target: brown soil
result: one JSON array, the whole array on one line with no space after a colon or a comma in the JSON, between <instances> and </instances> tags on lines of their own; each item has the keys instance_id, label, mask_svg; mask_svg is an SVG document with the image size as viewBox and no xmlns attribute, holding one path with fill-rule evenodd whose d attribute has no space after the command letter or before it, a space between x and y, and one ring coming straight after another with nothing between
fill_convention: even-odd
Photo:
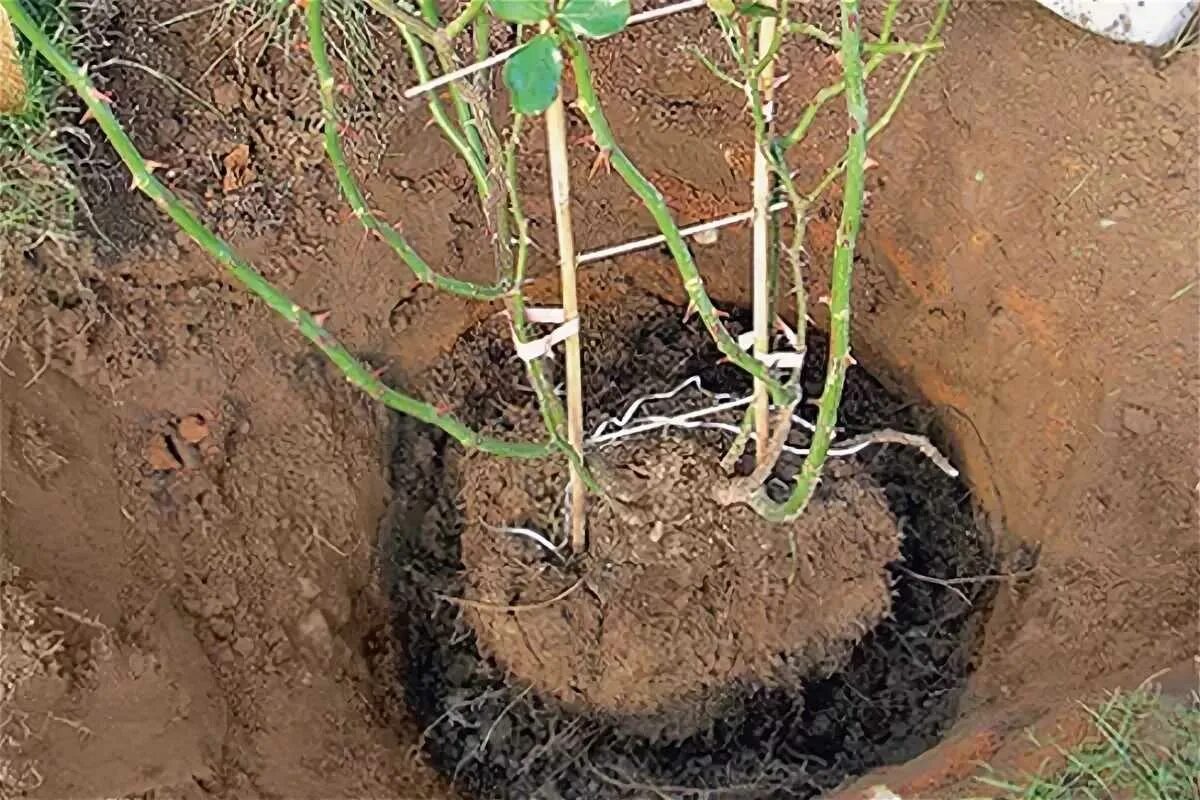
<instances>
[{"instance_id":1,"label":"brown soil","mask_svg":"<svg viewBox=\"0 0 1200 800\"><path fill-rule=\"evenodd\" d=\"M832 488L798 523L783 528L766 522L745 507L721 507L708 495L727 480L716 464L717 453L690 440L670 438L637 441L605 449L597 465L614 501L595 503L588 518L589 554L567 572L532 549L529 540L496 531L507 520L528 519L535 528L554 531L567 475L560 461L518 462L476 457L466 459L460 480L466 520L461 551L471 598L490 604L465 607L482 649L498 660L519 681L567 702L614 714L643 715L694 705L706 708L718 705L710 695L740 681L796 683L813 673L831 674L843 664L852 644L891 610L891 594L885 566L900 557L897 525L879 488L865 475L830 475ZM503 606L535 605L569 591L561 600L521 613L504 613ZM794 579L788 537L804 557Z\"/></svg>"},{"instance_id":2,"label":"brown soil","mask_svg":"<svg viewBox=\"0 0 1200 800\"><path fill-rule=\"evenodd\" d=\"M397 566L379 555L379 519L402 500L389 491L390 423L162 221L115 169L103 169L89 198L96 225L114 247L88 240L66 251L3 252L0 508L5 574L3 791L45 797L454 797L454 792L412 748L424 743L392 668L391 609L376 580ZM964 578L1019 569L1040 553L1032 576L953 587L997 588L969 687L957 705L929 675L928 699L960 719L947 744L915 763L921 795L965 796L980 757L1022 746L1022 729L1061 702L1128 675L1136 681L1193 654L1197 608L1196 404L1200 375L1195 209L1199 203L1197 53L1161 65L1150 53L1093 38L1029 3L967 3L953 13L946 45L878 144L855 296L855 356L895 391L933 406L933 424L1002 537L994 564L930 561L926 577ZM94 69L147 156L168 165L161 173L271 277L310 308L333 308L336 333L400 385L436 397L431 367L486 310L424 291L346 216L319 158L313 89L302 60L273 49L253 68L230 49L247 27L238 21L208 37L204 14L164 27L155 23L210 3L114 3L102 29L115 53L176 78L207 105L133 67ZM746 126L737 94L712 79L677 43L720 44L700 15L685 15L600 44L595 59L604 101L632 157L672 189L671 203L685 220L746 205ZM380 79L386 113L357 123L371 200L431 262L464 278L487 279L486 232L470 200L469 178L416 104L396 106L389 92L413 76ZM576 184L581 248L608 244L653 230L614 175ZM680 298L670 260L650 252L584 281L584 294L612 299L626 290ZM697 255L712 293L724 304L745 303L747 234L734 229ZM832 79L823 51L786 50L781 114ZM841 118L831 112L796 159L804 182L841 150ZM548 199L531 190L536 275L552 275L553 229ZM898 589L927 592L927 627L962 609L952 589L900 574ZM823 207L811 226L815 280L823 280L835 206ZM832 705L801 718L836 757L845 750ZM929 742L896 749L884 734L857 747L880 763L917 758ZM226 192L224 160L245 144L255 180ZM888 679L822 685L822 694L874 697L888 688ZM546 186L542 143L529 141L523 176L528 187ZM481 722L463 709L447 723L446 739ZM182 428L198 414L210 432L194 444ZM574 174L585 175L594 154L581 147L572 152ZM874 108L896 75L880 70ZM437 482L423 467L424 450L406 469ZM597 406L629 395L618 385Z\"/></svg>"}]
</instances>

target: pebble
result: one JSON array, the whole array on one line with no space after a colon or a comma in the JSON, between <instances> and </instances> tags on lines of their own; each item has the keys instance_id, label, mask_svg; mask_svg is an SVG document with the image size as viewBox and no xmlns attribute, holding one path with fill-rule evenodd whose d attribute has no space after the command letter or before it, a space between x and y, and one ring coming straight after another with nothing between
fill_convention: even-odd
<instances>
[{"instance_id":1,"label":"pebble","mask_svg":"<svg viewBox=\"0 0 1200 800\"><path fill-rule=\"evenodd\" d=\"M312 608L296 625L296 646L303 652L319 662L326 662L331 658L333 650L333 637L327 621L323 613L318 608Z\"/></svg>"},{"instance_id":2,"label":"pebble","mask_svg":"<svg viewBox=\"0 0 1200 800\"><path fill-rule=\"evenodd\" d=\"M234 644L233 648L237 653L244 657L248 657L254 652L255 644L251 638L244 636L240 636Z\"/></svg>"},{"instance_id":3,"label":"pebble","mask_svg":"<svg viewBox=\"0 0 1200 800\"><path fill-rule=\"evenodd\" d=\"M1158 430L1158 422L1152 413L1140 407L1131 405L1125 408L1123 414L1123 425L1129 431L1138 435L1150 435Z\"/></svg>"}]
</instances>

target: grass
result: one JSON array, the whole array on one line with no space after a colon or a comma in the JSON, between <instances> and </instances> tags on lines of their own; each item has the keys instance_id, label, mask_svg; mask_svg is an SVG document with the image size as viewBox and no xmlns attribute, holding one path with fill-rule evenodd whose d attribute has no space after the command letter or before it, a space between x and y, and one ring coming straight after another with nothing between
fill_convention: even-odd
<instances>
[{"instance_id":1,"label":"grass","mask_svg":"<svg viewBox=\"0 0 1200 800\"><path fill-rule=\"evenodd\" d=\"M79 107L67 103L74 98L63 86L57 74L33 56L23 42L18 42L28 89L24 108L15 114L0 115L0 243L26 250L46 240L64 241L74 238L76 210L80 199L73 166L74 158L68 145L72 136L87 145L87 136L75 123ZM83 40L72 22L72 7L67 0L26 0L28 9L58 45L77 54Z\"/></svg>"},{"instance_id":2,"label":"grass","mask_svg":"<svg viewBox=\"0 0 1200 800\"><path fill-rule=\"evenodd\" d=\"M1090 717L1095 736L1085 743L1069 750L1059 750L1065 763L1057 772L1008 780L993 776L980 780L1009 800L1200 800L1200 699L1193 695L1186 706L1165 703L1155 692L1143 689L1132 692L1116 692L1099 708L1085 707Z\"/></svg>"},{"instance_id":3,"label":"grass","mask_svg":"<svg viewBox=\"0 0 1200 800\"><path fill-rule=\"evenodd\" d=\"M1192 12L1187 22L1176 36L1172 43L1167 47L1159 59L1165 63L1184 53L1196 51L1200 46L1200 7Z\"/></svg>"},{"instance_id":4,"label":"grass","mask_svg":"<svg viewBox=\"0 0 1200 800\"><path fill-rule=\"evenodd\" d=\"M261 57L262 50L252 55L240 51L243 44L252 40L261 41L263 47L278 46L285 53L292 53L297 42L297 34L304 26L304 9L294 0L217 0L210 29L212 33L224 28L235 28L241 31L234 43L239 59L253 61ZM380 30L376 26L378 22L363 0L326 0L324 17L327 23L331 50L336 59L346 65L355 84L360 88L367 86L372 76L377 76L384 66L385 54L379 46Z\"/></svg>"}]
</instances>

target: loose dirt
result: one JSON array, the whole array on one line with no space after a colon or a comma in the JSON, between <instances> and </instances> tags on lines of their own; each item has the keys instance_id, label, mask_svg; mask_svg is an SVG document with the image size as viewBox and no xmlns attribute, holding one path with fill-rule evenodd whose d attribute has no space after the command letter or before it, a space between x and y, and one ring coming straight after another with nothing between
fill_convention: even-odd
<instances>
[{"instance_id":1,"label":"loose dirt","mask_svg":"<svg viewBox=\"0 0 1200 800\"><path fill-rule=\"evenodd\" d=\"M852 643L890 611L891 595L885 566L899 557L899 531L880 490L864 475L830 475L830 490L799 523L787 527L770 524L745 507L720 507L709 494L728 480L716 464L720 454L684 438L619 443L597 458L598 479L613 493L609 502L595 501L588 517L589 552L563 569L526 540L499 530L511 520L528 520L531 527L553 532L561 518L562 487L568 475L559 461L536 463L470 458L459 468L466 526L461 547L469 596L486 604L467 603L465 610L481 646L519 681L577 707L592 707L612 714L649 715L686 706L720 706L712 694L740 681L795 685L812 673L830 674L843 664ZM566 592L561 600L524 613L505 613L504 606L536 605ZM789 554L789 541L804 557L799 568Z\"/></svg>"},{"instance_id":2,"label":"loose dirt","mask_svg":"<svg viewBox=\"0 0 1200 800\"><path fill-rule=\"evenodd\" d=\"M29 601L5 621L6 682L0 761L33 797L455 797L431 762L465 788L531 780L546 741L578 754L597 727L536 703L479 678L463 611L426 593L412 599L412 637L391 596L400 568L420 568L441 593L463 596L455 503L432 495L446 485L442 445L380 415L135 195L105 149L82 147L95 172L80 244L1 254L0 510L6 597ZM1163 65L1150 53L1094 39L1028 2L959 4L939 54L874 150L864 240L855 277L854 354L894 395L865 420L929 429L953 457L999 538L994 559L946 559L954 535L923 539L910 525L934 498L966 504L966 489L906 480L922 458L870 459L894 515L905 522L901 571L892 603L908 629L884 621L839 675L809 684L803 699L769 693L731 709L719 734L657 753L636 737L591 753L590 789L637 795L635 766L687 791L672 762L706 763L715 786L742 740L757 740L834 782L874 764L917 758L958 718L946 744L913 765L920 796L970 795L978 760L1022 746L1022 729L1057 704L1124 675L1141 678L1192 656L1200 575L1196 533L1197 251L1197 53ZM487 310L428 293L346 215L319 152L314 87L295 38L274 49L242 18L215 27L204 0L92 4L108 48L91 70L164 177L267 274L308 307L332 309L334 331L396 384L434 400L459 397L503 428L523 420L494 398L525 402L504 340L489 345L494 374L481 375L433 370ZM720 48L718 33L698 15L684 15L599 44L595 57L601 95L631 157L660 180L683 221L746 207L748 130L737 93L714 80L678 43ZM384 73L376 88L349 98L355 155L373 203L432 264L465 279L490 280L486 227L470 200L469 176L426 121L425 106L393 99L413 75ZM615 175L583 181L595 152L571 148L581 249L654 232ZM581 283L585 295L681 298L670 259L651 251ZM706 283L721 305L745 304L748 234L734 228L697 253ZM554 235L541 140L533 134L522 153L538 276L553 274ZM822 49L788 48L778 106L784 116L835 77ZM805 185L841 151L845 125L832 110L796 156ZM419 499L444 520L436 547L389 551L404 512ZM837 198L813 210L811 275L823 283ZM513 764L486 776L474 754L492 726ZM595 413L634 393L633 378L588 383ZM680 327L659 323L621 347L663 353ZM963 646L964 600L991 609L976 650ZM763 774L743 754L735 764L760 796L789 775ZM911 2L896 34L917 35L929 6ZM97 66L115 54L176 79L199 99L135 66ZM883 68L871 98L877 110L897 75ZM202 416L209 435L191 443L183 420ZM442 652L402 645L467 638ZM912 402L932 407L930 415L900 418Z\"/></svg>"}]
</instances>

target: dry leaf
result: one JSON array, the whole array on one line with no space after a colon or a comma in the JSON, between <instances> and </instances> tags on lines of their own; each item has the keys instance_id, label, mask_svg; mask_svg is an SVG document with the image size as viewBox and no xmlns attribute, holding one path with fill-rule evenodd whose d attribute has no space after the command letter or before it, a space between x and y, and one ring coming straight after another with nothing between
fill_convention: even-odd
<instances>
[{"instance_id":1,"label":"dry leaf","mask_svg":"<svg viewBox=\"0 0 1200 800\"><path fill-rule=\"evenodd\" d=\"M180 437L190 444L197 444L209 436L210 431L206 421L201 415L190 415L181 419L177 427Z\"/></svg>"},{"instance_id":2,"label":"dry leaf","mask_svg":"<svg viewBox=\"0 0 1200 800\"><path fill-rule=\"evenodd\" d=\"M222 182L222 188L225 193L231 193L245 187L256 179L256 173L250 166L250 150L249 145L243 143L238 145L225 156L223 160L225 171Z\"/></svg>"},{"instance_id":3,"label":"dry leaf","mask_svg":"<svg viewBox=\"0 0 1200 800\"><path fill-rule=\"evenodd\" d=\"M26 88L21 62L18 55L14 33L6 11L0 8L0 113L16 113L24 107Z\"/></svg>"}]
</instances>

